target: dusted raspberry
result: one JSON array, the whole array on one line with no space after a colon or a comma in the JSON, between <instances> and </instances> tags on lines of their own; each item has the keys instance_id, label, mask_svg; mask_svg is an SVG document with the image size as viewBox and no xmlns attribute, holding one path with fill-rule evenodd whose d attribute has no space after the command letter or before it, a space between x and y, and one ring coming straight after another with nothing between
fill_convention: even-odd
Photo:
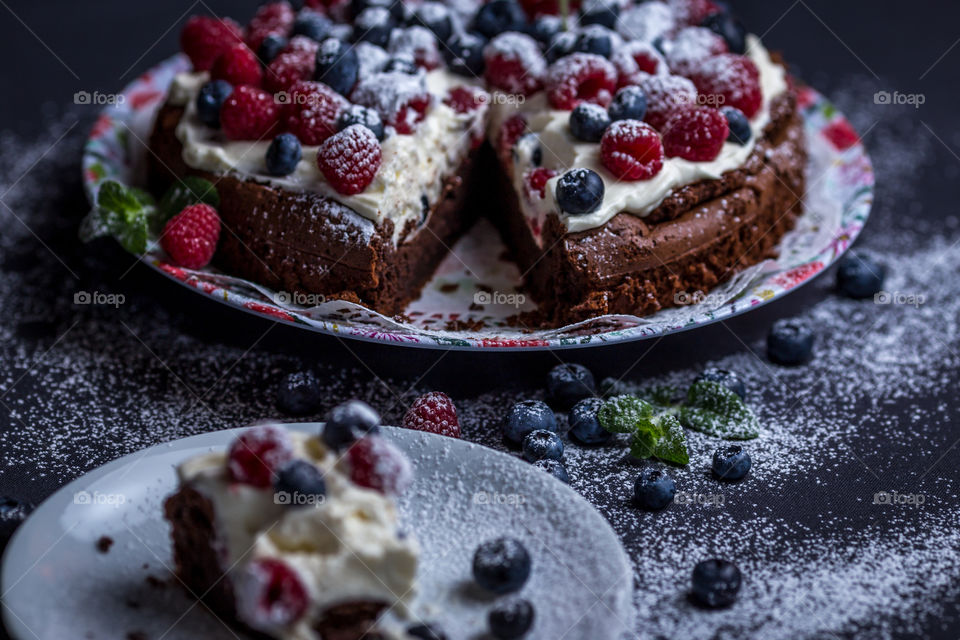
<instances>
[{"instance_id":1,"label":"dusted raspberry","mask_svg":"<svg viewBox=\"0 0 960 640\"><path fill-rule=\"evenodd\" d=\"M714 160L719 154L729 135L729 126L727 120L719 110L702 106L688 108L675 112L665 125L663 132L663 145L665 154L669 157L678 157L691 161L705 162Z\"/></svg>"},{"instance_id":2,"label":"dusted raspberry","mask_svg":"<svg viewBox=\"0 0 960 640\"><path fill-rule=\"evenodd\" d=\"M312 79L315 72L316 58L319 45L314 41L303 36L295 36L283 51L270 62L264 74L264 86L270 91L276 93L289 90L292 85L299 81Z\"/></svg>"},{"instance_id":3,"label":"dusted raspberry","mask_svg":"<svg viewBox=\"0 0 960 640\"><path fill-rule=\"evenodd\" d=\"M288 36L295 20L295 13L288 2L284 1L262 5L251 20L246 29L246 42L252 50L257 51L264 38L270 35Z\"/></svg>"},{"instance_id":4,"label":"dusted raspberry","mask_svg":"<svg viewBox=\"0 0 960 640\"><path fill-rule=\"evenodd\" d=\"M283 428L275 425L260 425L246 430L236 439L228 450L227 469L229 478L233 482L264 488L272 486L276 473L293 458L293 448L288 434Z\"/></svg>"},{"instance_id":5,"label":"dusted raspberry","mask_svg":"<svg viewBox=\"0 0 960 640\"><path fill-rule=\"evenodd\" d=\"M489 95L485 92L478 88L465 86L460 85L450 89L444 100L444 104L448 105L455 111L460 114L468 113L477 109L489 100Z\"/></svg>"},{"instance_id":6,"label":"dusted raspberry","mask_svg":"<svg viewBox=\"0 0 960 640\"><path fill-rule=\"evenodd\" d=\"M426 394L416 399L404 416L402 422L402 427L415 430L424 431L451 437L460 437L460 427L456 409L452 401L445 393L435 391Z\"/></svg>"},{"instance_id":7,"label":"dusted raspberry","mask_svg":"<svg viewBox=\"0 0 960 640\"><path fill-rule=\"evenodd\" d=\"M160 239L162 247L176 264L185 268L198 269L208 265L215 252L219 236L221 224L216 210L207 204L196 204L186 208L167 222Z\"/></svg>"},{"instance_id":8,"label":"dusted raspberry","mask_svg":"<svg viewBox=\"0 0 960 640\"><path fill-rule=\"evenodd\" d=\"M634 41L626 43L615 52L611 59L618 72L618 86L622 87L632 83L631 78L638 72L654 75L661 75L667 72L666 62L658 51L650 44L640 41Z\"/></svg>"},{"instance_id":9,"label":"dusted raspberry","mask_svg":"<svg viewBox=\"0 0 960 640\"><path fill-rule=\"evenodd\" d=\"M260 86L263 76L261 66L255 54L244 43L237 43L218 57L211 70L211 79L218 79L226 81L235 87L242 85Z\"/></svg>"},{"instance_id":10,"label":"dusted raspberry","mask_svg":"<svg viewBox=\"0 0 960 640\"><path fill-rule=\"evenodd\" d=\"M379 169L382 157L380 144L375 135L368 128L355 123L325 140L318 151L317 164L326 179L339 194L352 195L363 192L373 179Z\"/></svg>"},{"instance_id":11,"label":"dusted raspberry","mask_svg":"<svg viewBox=\"0 0 960 640\"><path fill-rule=\"evenodd\" d=\"M513 147L526 130L527 122L525 118L522 114L515 114L506 120L501 126L497 141L497 148L498 156L505 167L512 162L512 153Z\"/></svg>"},{"instance_id":12,"label":"dusted raspberry","mask_svg":"<svg viewBox=\"0 0 960 640\"><path fill-rule=\"evenodd\" d=\"M536 41L528 35L515 32L507 32L497 36L487 44L483 52L485 64L484 78L492 86L511 94L529 95L537 91L542 87L544 75L546 71L546 62Z\"/></svg>"},{"instance_id":13,"label":"dusted raspberry","mask_svg":"<svg viewBox=\"0 0 960 640\"><path fill-rule=\"evenodd\" d=\"M288 130L298 137L301 143L308 146L318 145L338 131L337 120L340 114L349 104L347 100L323 83L311 81L302 81L293 85L288 92L288 104L284 107L285 123Z\"/></svg>"},{"instance_id":14,"label":"dusted raspberry","mask_svg":"<svg viewBox=\"0 0 960 640\"><path fill-rule=\"evenodd\" d=\"M708 29L700 27L686 27L680 31L670 40L665 43L666 58L671 72L677 75L688 75L696 69L697 64L708 58L728 52L728 46L722 37Z\"/></svg>"},{"instance_id":15,"label":"dusted raspberry","mask_svg":"<svg viewBox=\"0 0 960 640\"><path fill-rule=\"evenodd\" d=\"M242 30L238 24L228 18L217 18L209 16L193 16L188 20L181 33L180 40L181 49L191 60L194 70L199 71L209 70L217 58L228 49L243 39Z\"/></svg>"},{"instance_id":16,"label":"dusted raspberry","mask_svg":"<svg viewBox=\"0 0 960 640\"><path fill-rule=\"evenodd\" d=\"M710 0L669 0L668 4L672 9L678 23L693 26L698 26L709 16L722 11L721 7Z\"/></svg>"},{"instance_id":17,"label":"dusted raspberry","mask_svg":"<svg viewBox=\"0 0 960 640\"><path fill-rule=\"evenodd\" d=\"M660 136L649 124L635 120L622 120L613 123L603 135L600 145L600 152L602 165L619 179L631 181L649 179L658 174L662 167L664 151Z\"/></svg>"},{"instance_id":18,"label":"dusted raspberry","mask_svg":"<svg viewBox=\"0 0 960 640\"><path fill-rule=\"evenodd\" d=\"M399 106L393 117L388 120L388 123L394 127L398 134L412 134L416 129L416 125L423 121L427 111L431 103L431 99L429 93L425 93L413 96Z\"/></svg>"},{"instance_id":19,"label":"dusted raspberry","mask_svg":"<svg viewBox=\"0 0 960 640\"><path fill-rule=\"evenodd\" d=\"M547 74L546 83L547 95L551 105L558 109L571 110L581 102L585 101L605 106L609 103L617 87L617 71L611 62L598 55L586 53L574 53L559 60L551 66Z\"/></svg>"},{"instance_id":20,"label":"dusted raspberry","mask_svg":"<svg viewBox=\"0 0 960 640\"><path fill-rule=\"evenodd\" d=\"M394 128L399 134L409 134L415 130L417 124L423 120L431 104L431 98L422 74L412 75L399 71L378 72L360 78L350 95L352 101L377 111L383 121Z\"/></svg>"},{"instance_id":21,"label":"dusted raspberry","mask_svg":"<svg viewBox=\"0 0 960 640\"><path fill-rule=\"evenodd\" d=\"M403 29L395 29L391 35L388 47L388 52L395 55L402 54L409 55L417 66L430 70L438 68L441 63L441 57L436 38L430 30L422 26L414 26Z\"/></svg>"},{"instance_id":22,"label":"dusted raspberry","mask_svg":"<svg viewBox=\"0 0 960 640\"><path fill-rule=\"evenodd\" d=\"M275 632L296 622L306 613L308 606L308 595L307 590L296 572L284 562L275 558L264 557L255 559L239 571L236 581L237 616L253 629L268 632Z\"/></svg>"},{"instance_id":23,"label":"dusted raspberry","mask_svg":"<svg viewBox=\"0 0 960 640\"><path fill-rule=\"evenodd\" d=\"M543 167L537 167L525 173L524 179L527 190L527 195L531 200L535 194L540 199L545 198L547 181L558 173L554 170Z\"/></svg>"},{"instance_id":24,"label":"dusted raspberry","mask_svg":"<svg viewBox=\"0 0 960 640\"><path fill-rule=\"evenodd\" d=\"M278 131L278 122L281 110L273 95L265 91L248 85L236 87L225 101L220 112L221 129L229 140L259 140Z\"/></svg>"},{"instance_id":25,"label":"dusted raspberry","mask_svg":"<svg viewBox=\"0 0 960 640\"><path fill-rule=\"evenodd\" d=\"M735 54L723 54L706 59L698 64L690 76L701 96L701 103L716 107L729 106L737 108L749 118L753 118L762 106L763 98L758 69L751 59Z\"/></svg>"},{"instance_id":26,"label":"dusted raspberry","mask_svg":"<svg viewBox=\"0 0 960 640\"><path fill-rule=\"evenodd\" d=\"M647 112L644 120L660 131L672 113L680 108L695 105L697 101L697 91L695 85L689 79L678 76L648 76L638 79L637 85L643 90L647 98Z\"/></svg>"},{"instance_id":27,"label":"dusted raspberry","mask_svg":"<svg viewBox=\"0 0 960 640\"><path fill-rule=\"evenodd\" d=\"M366 436L357 440L346 452L345 461L349 467L351 480L358 485L389 495L399 495L408 487L412 479L412 472L410 464L405 455L393 445L377 436Z\"/></svg>"}]
</instances>

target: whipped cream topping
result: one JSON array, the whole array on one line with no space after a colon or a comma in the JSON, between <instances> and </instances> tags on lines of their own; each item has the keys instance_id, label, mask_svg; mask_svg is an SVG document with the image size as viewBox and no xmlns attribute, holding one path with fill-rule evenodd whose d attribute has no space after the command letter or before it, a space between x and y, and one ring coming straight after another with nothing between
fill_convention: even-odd
<instances>
[{"instance_id":1,"label":"whipped cream topping","mask_svg":"<svg viewBox=\"0 0 960 640\"><path fill-rule=\"evenodd\" d=\"M569 125L570 111L552 109L543 91L520 103L496 100L488 132L491 140L495 140L503 122L516 113L523 113L534 135L526 135L517 145L512 180L524 213L533 229L541 229L547 215L555 212L571 233L599 227L621 212L628 212L642 217L648 215L677 187L707 179L718 179L726 172L741 167L753 151L756 141L770 121L770 102L787 89L785 69L772 61L769 54L757 37L749 35L746 53L759 69L763 101L762 107L751 121L753 136L745 146L726 141L716 159L708 162L693 162L679 158L664 158L662 170L650 180L620 181L603 167L599 155L599 144L579 141L571 135ZM605 192L603 203L597 210L588 214L574 215L562 211L555 200L556 184L563 172L572 168L587 168L596 172L604 180ZM542 156L541 166L556 170L559 174L547 181L545 197L530 196L525 188L524 173L535 166L533 155L538 146Z\"/></svg>"},{"instance_id":2,"label":"whipped cream topping","mask_svg":"<svg viewBox=\"0 0 960 640\"><path fill-rule=\"evenodd\" d=\"M321 504L293 508L276 502L273 489L230 483L226 470L226 452L211 452L186 461L178 469L181 483L192 487L210 500L214 508L221 565L230 575L241 571L251 560L264 557L281 559L297 573L310 595L310 608L306 615L290 628L272 630L270 635L287 640L321 640L311 625L329 606L356 601L381 601L396 606L392 611L401 615L414 598L419 550L416 541L399 533L397 511L393 501L380 493L354 484L338 462L338 456L326 447L319 438L291 431L295 457L309 461L324 470L327 493Z\"/></svg>"},{"instance_id":3,"label":"whipped cream topping","mask_svg":"<svg viewBox=\"0 0 960 640\"><path fill-rule=\"evenodd\" d=\"M432 204L440 198L444 179L455 173L471 148L473 139L482 134L488 106L484 104L470 113L459 114L441 101L453 86L470 84L469 80L442 69L421 73L420 80L434 98L423 121L418 124L414 135L399 135L393 132L382 142L382 164L372 183L361 193L349 196L341 195L328 184L316 164L317 146L304 146L302 160L291 175L279 177L267 174L264 157L271 140L251 141L229 141L219 132L204 125L197 116L195 100L200 88L210 77L207 73L180 73L174 80L168 97L172 104L186 107L175 134L183 146L183 159L189 167L217 174L231 173L296 192L315 192L339 202L378 225L389 219L394 223L394 243L401 242L410 222L419 223L424 215L423 199Z\"/></svg>"}]
</instances>

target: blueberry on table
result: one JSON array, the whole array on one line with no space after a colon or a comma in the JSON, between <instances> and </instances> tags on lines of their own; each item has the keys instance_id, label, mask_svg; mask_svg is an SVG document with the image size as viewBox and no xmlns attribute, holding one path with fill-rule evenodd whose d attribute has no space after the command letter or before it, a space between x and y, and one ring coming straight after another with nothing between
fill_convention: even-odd
<instances>
[{"instance_id":1,"label":"blueberry on table","mask_svg":"<svg viewBox=\"0 0 960 640\"><path fill-rule=\"evenodd\" d=\"M320 382L315 373L310 370L293 372L285 378L280 385L277 401L278 409L289 415L300 416L307 415L316 411L321 403Z\"/></svg>"},{"instance_id":2,"label":"blueberry on table","mask_svg":"<svg viewBox=\"0 0 960 640\"><path fill-rule=\"evenodd\" d=\"M733 481L742 479L750 470L752 462L749 454L740 444L730 444L718 448L713 455L712 464L712 470L715 477L720 480Z\"/></svg>"},{"instance_id":3,"label":"blueberry on table","mask_svg":"<svg viewBox=\"0 0 960 640\"><path fill-rule=\"evenodd\" d=\"M542 429L553 432L557 432L557 424L555 415L548 405L542 401L536 400L528 400L516 403L510 410L503 424L503 435L507 441L517 446L521 445L525 437L533 431Z\"/></svg>"},{"instance_id":4,"label":"blueberry on table","mask_svg":"<svg viewBox=\"0 0 960 640\"><path fill-rule=\"evenodd\" d=\"M666 507L673 501L676 490L675 482L669 474L662 470L651 467L644 469L636 480L634 486L634 500L638 505L647 510L660 510Z\"/></svg>"},{"instance_id":5,"label":"blueberry on table","mask_svg":"<svg viewBox=\"0 0 960 640\"><path fill-rule=\"evenodd\" d=\"M573 406L569 413L568 420L570 427L569 434L572 439L584 445L595 445L607 442L612 434L599 424L598 413L604 402L601 398L590 397L582 400Z\"/></svg>"},{"instance_id":6,"label":"blueberry on table","mask_svg":"<svg viewBox=\"0 0 960 640\"><path fill-rule=\"evenodd\" d=\"M233 91L232 85L224 80L214 80L204 84L199 91L196 101L197 114L202 123L212 128L220 128L220 111L223 104Z\"/></svg>"},{"instance_id":7,"label":"blueberry on table","mask_svg":"<svg viewBox=\"0 0 960 640\"><path fill-rule=\"evenodd\" d=\"M746 392L745 385L741 378L734 372L723 369L710 367L706 369L698 375L694 382L698 382L704 380L718 383L726 387L738 395L742 400L746 400Z\"/></svg>"},{"instance_id":8,"label":"blueberry on table","mask_svg":"<svg viewBox=\"0 0 960 640\"><path fill-rule=\"evenodd\" d=\"M625 120L629 119L642 121L646 114L647 108L647 98L645 93L639 86L633 85L629 85L618 90L614 96L608 108L609 117L611 121Z\"/></svg>"},{"instance_id":9,"label":"blueberry on table","mask_svg":"<svg viewBox=\"0 0 960 640\"><path fill-rule=\"evenodd\" d=\"M329 413L322 434L323 441L331 448L338 451L351 444L361 437L379 432L380 416L374 409L364 402L357 400L351 400L336 407Z\"/></svg>"},{"instance_id":10,"label":"blueberry on table","mask_svg":"<svg viewBox=\"0 0 960 640\"><path fill-rule=\"evenodd\" d=\"M491 635L499 640L513 640L525 636L533 626L535 614L533 606L528 600L517 598L498 603L488 614L488 623Z\"/></svg>"},{"instance_id":11,"label":"blueberry on table","mask_svg":"<svg viewBox=\"0 0 960 640\"><path fill-rule=\"evenodd\" d=\"M582 102L572 110L569 119L569 125L572 135L579 140L587 142L599 142L604 132L611 122L607 110L600 106L592 103Z\"/></svg>"},{"instance_id":12,"label":"blueberry on table","mask_svg":"<svg viewBox=\"0 0 960 640\"><path fill-rule=\"evenodd\" d=\"M731 562L720 559L710 559L698 563L693 570L692 581L692 594L699 603L707 607L714 608L729 606L734 602L741 585L741 574L738 568Z\"/></svg>"},{"instance_id":13,"label":"blueberry on table","mask_svg":"<svg viewBox=\"0 0 960 640\"><path fill-rule=\"evenodd\" d=\"M274 484L275 498L278 503L286 506L295 507L309 506L319 504L326 495L326 485L322 471L315 465L306 460L298 459L290 462L280 469Z\"/></svg>"},{"instance_id":14,"label":"blueberry on table","mask_svg":"<svg viewBox=\"0 0 960 640\"><path fill-rule=\"evenodd\" d=\"M734 107L726 106L721 109L721 113L725 116L729 126L729 134L727 140L734 143L742 146L747 144L753 135L749 120L742 111Z\"/></svg>"},{"instance_id":15,"label":"blueberry on table","mask_svg":"<svg viewBox=\"0 0 960 640\"><path fill-rule=\"evenodd\" d=\"M577 168L568 171L561 176L557 183L555 196L558 204L562 210L570 214L577 215L590 213L597 210L603 202L605 188L602 178L594 171L584 168Z\"/></svg>"},{"instance_id":16,"label":"blueberry on table","mask_svg":"<svg viewBox=\"0 0 960 640\"><path fill-rule=\"evenodd\" d=\"M302 157L302 149L299 139L292 133L283 133L276 137L271 143L266 153L265 162L268 173L275 176L285 176L294 172Z\"/></svg>"},{"instance_id":17,"label":"blueberry on table","mask_svg":"<svg viewBox=\"0 0 960 640\"><path fill-rule=\"evenodd\" d=\"M547 392L550 403L562 410L568 409L580 400L596 395L596 387L594 378L589 369L582 365L574 363L566 363L555 366L549 373L547 379Z\"/></svg>"},{"instance_id":18,"label":"blueberry on table","mask_svg":"<svg viewBox=\"0 0 960 640\"><path fill-rule=\"evenodd\" d=\"M552 431L542 430L535 430L527 435L523 440L522 449L524 458L530 462L534 462L545 459L560 460L563 456L564 447L562 441L558 435Z\"/></svg>"},{"instance_id":19,"label":"blueberry on table","mask_svg":"<svg viewBox=\"0 0 960 640\"><path fill-rule=\"evenodd\" d=\"M359 73L359 59L354 47L334 38L328 38L321 43L316 54L315 79L329 86L335 91L343 95L348 95L357 81Z\"/></svg>"},{"instance_id":20,"label":"blueberry on table","mask_svg":"<svg viewBox=\"0 0 960 640\"><path fill-rule=\"evenodd\" d=\"M548 473L565 484L570 484L570 478L567 470L563 463L557 460L551 459L541 459L532 463L532 466L536 467Z\"/></svg>"},{"instance_id":21,"label":"blueberry on table","mask_svg":"<svg viewBox=\"0 0 960 640\"><path fill-rule=\"evenodd\" d=\"M837 272L837 289L846 296L856 299L864 299L873 297L882 290L886 274L886 267L868 256L855 251L850 251L840 261Z\"/></svg>"},{"instance_id":22,"label":"blueberry on table","mask_svg":"<svg viewBox=\"0 0 960 640\"><path fill-rule=\"evenodd\" d=\"M472 570L475 581L486 590L500 595L517 591L526 583L531 571L531 558L523 543L513 538L503 537L485 542L478 547L473 558Z\"/></svg>"},{"instance_id":23,"label":"blueberry on table","mask_svg":"<svg viewBox=\"0 0 960 640\"><path fill-rule=\"evenodd\" d=\"M0 496L0 527L8 527L15 526L24 521L34 508L32 504L25 502L9 496Z\"/></svg>"},{"instance_id":24,"label":"blueberry on table","mask_svg":"<svg viewBox=\"0 0 960 640\"><path fill-rule=\"evenodd\" d=\"M814 333L807 323L798 319L781 319L773 324L767 338L767 350L769 359L775 363L783 365L798 365L807 361L811 358L814 342Z\"/></svg>"},{"instance_id":25,"label":"blueberry on table","mask_svg":"<svg viewBox=\"0 0 960 640\"><path fill-rule=\"evenodd\" d=\"M447 64L451 71L460 75L471 77L479 76L483 74L485 63L483 55L483 50L487 42L486 38L479 34L467 32L462 34L454 35L442 49Z\"/></svg>"}]
</instances>

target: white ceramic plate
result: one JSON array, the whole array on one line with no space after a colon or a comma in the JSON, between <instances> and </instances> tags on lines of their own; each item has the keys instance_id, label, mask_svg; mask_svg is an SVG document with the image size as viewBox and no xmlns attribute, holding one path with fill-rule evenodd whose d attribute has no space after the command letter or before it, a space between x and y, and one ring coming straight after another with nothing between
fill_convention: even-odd
<instances>
[{"instance_id":1,"label":"white ceramic plate","mask_svg":"<svg viewBox=\"0 0 960 640\"><path fill-rule=\"evenodd\" d=\"M518 458L467 442L403 429L385 428L383 432L413 460L417 478L400 503L402 525L419 539L422 549L418 611L440 623L452 640L482 638L491 601L472 587L470 568L473 551L482 541L507 534L523 540L533 556L533 576L520 594L535 603L537 617L532 639L619 639L632 623L632 569L615 533L601 515L572 489ZM127 638L138 632L151 640L183 638L223 639L242 638L199 605L170 577L169 527L162 517L162 502L176 487L175 465L191 456L230 444L237 430L227 430L181 439L120 458L70 483L44 502L18 530L4 553L2 573L3 615L7 630L18 640L43 640ZM107 554L97 551L97 541L104 535L114 540ZM320 424L300 424L291 429L317 432Z\"/></svg>"}]
</instances>

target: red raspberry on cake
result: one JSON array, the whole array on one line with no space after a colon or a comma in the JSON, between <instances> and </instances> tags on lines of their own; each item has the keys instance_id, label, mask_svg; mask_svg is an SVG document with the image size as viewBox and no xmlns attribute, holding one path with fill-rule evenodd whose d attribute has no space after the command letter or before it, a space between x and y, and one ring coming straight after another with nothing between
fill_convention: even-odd
<instances>
[{"instance_id":1,"label":"red raspberry on cake","mask_svg":"<svg viewBox=\"0 0 960 640\"><path fill-rule=\"evenodd\" d=\"M521 114L515 114L503 122L498 135L497 144L497 153L503 165L508 167L512 160L512 151L514 146L519 139L526 132L527 124L526 118Z\"/></svg>"},{"instance_id":2,"label":"red raspberry on cake","mask_svg":"<svg viewBox=\"0 0 960 640\"><path fill-rule=\"evenodd\" d=\"M325 140L318 150L317 164L325 178L338 193L345 195L352 195L363 192L372 181L380 167L382 159L381 147L375 135L368 128L355 123Z\"/></svg>"},{"instance_id":3,"label":"red raspberry on cake","mask_svg":"<svg viewBox=\"0 0 960 640\"><path fill-rule=\"evenodd\" d=\"M656 130L646 123L636 120L621 120L610 125L604 133L600 143L600 156L602 165L616 177L622 180L633 181L650 179L659 173L662 167L664 152L660 137Z\"/></svg>"},{"instance_id":4,"label":"red raspberry on cake","mask_svg":"<svg viewBox=\"0 0 960 640\"><path fill-rule=\"evenodd\" d=\"M618 72L618 88L636 83L631 81L632 77L639 72L652 75L661 75L667 73L667 66L666 62L659 52L650 44L640 41L633 41L625 43L614 55L610 58Z\"/></svg>"},{"instance_id":5,"label":"red raspberry on cake","mask_svg":"<svg viewBox=\"0 0 960 640\"><path fill-rule=\"evenodd\" d=\"M702 24L703 20L709 16L722 11L721 7L710 0L669 0L669 4L678 23L694 26Z\"/></svg>"},{"instance_id":6,"label":"red raspberry on cake","mask_svg":"<svg viewBox=\"0 0 960 640\"><path fill-rule=\"evenodd\" d=\"M264 4L259 8L247 27L245 40L252 50L257 51L264 38L270 35L279 35L285 37L291 32L295 18L295 12L287 1Z\"/></svg>"},{"instance_id":7,"label":"red raspberry on cake","mask_svg":"<svg viewBox=\"0 0 960 640\"><path fill-rule=\"evenodd\" d=\"M224 80L235 87L242 85L260 86L263 79L263 72L259 61L253 51L245 43L238 43L227 50L216 59L211 70L211 78Z\"/></svg>"},{"instance_id":8,"label":"red raspberry on cake","mask_svg":"<svg viewBox=\"0 0 960 640\"><path fill-rule=\"evenodd\" d=\"M763 101L759 72L753 61L744 56L727 53L702 60L691 73L690 77L700 94L702 103L717 107L728 106L737 108L749 118L753 118L760 109Z\"/></svg>"},{"instance_id":9,"label":"red raspberry on cake","mask_svg":"<svg viewBox=\"0 0 960 640\"><path fill-rule=\"evenodd\" d=\"M235 22L228 18L217 18L209 16L193 16L186 23L181 33L180 40L181 49L190 59L195 71L209 70L217 58L227 50L236 44L243 41L243 33L241 27Z\"/></svg>"},{"instance_id":10,"label":"red raspberry on cake","mask_svg":"<svg viewBox=\"0 0 960 640\"><path fill-rule=\"evenodd\" d=\"M686 27L678 32L673 38L665 43L666 57L671 72L678 75L687 75L695 70L697 64L708 58L728 52L728 47L724 39L709 29L698 27Z\"/></svg>"},{"instance_id":11,"label":"red raspberry on cake","mask_svg":"<svg viewBox=\"0 0 960 640\"><path fill-rule=\"evenodd\" d=\"M546 62L536 41L528 35L515 32L507 32L497 36L490 41L483 51L485 66L484 76L489 85L508 93L527 96L539 90L543 84L543 78L546 71Z\"/></svg>"},{"instance_id":12,"label":"red raspberry on cake","mask_svg":"<svg viewBox=\"0 0 960 640\"><path fill-rule=\"evenodd\" d=\"M349 102L335 91L325 84L313 81L302 81L293 85L288 92L286 98L287 103L284 108L284 119L287 129L297 137L303 145L317 146L337 132L337 120L342 110L349 106Z\"/></svg>"},{"instance_id":13,"label":"red raspberry on cake","mask_svg":"<svg viewBox=\"0 0 960 640\"><path fill-rule=\"evenodd\" d=\"M648 76L638 79L637 85L643 90L647 97L647 110L644 120L660 131L675 110L697 104L697 88L688 78L672 76Z\"/></svg>"},{"instance_id":14,"label":"red raspberry on cake","mask_svg":"<svg viewBox=\"0 0 960 640\"><path fill-rule=\"evenodd\" d=\"M424 119L431 104L431 98L422 76L412 75L399 71L373 73L360 79L351 93L351 101L376 110L385 124L393 126L397 133L409 134L414 132L418 123Z\"/></svg>"},{"instance_id":15,"label":"red raspberry on cake","mask_svg":"<svg viewBox=\"0 0 960 640\"><path fill-rule=\"evenodd\" d=\"M319 46L317 42L303 36L295 36L284 50L276 56L267 67L264 73L264 86L269 90L275 93L287 91L298 81L312 79L314 75L316 66L316 58Z\"/></svg>"},{"instance_id":16,"label":"red raspberry on cake","mask_svg":"<svg viewBox=\"0 0 960 640\"><path fill-rule=\"evenodd\" d=\"M618 74L616 69L612 63L599 55L587 53L575 53L560 59L551 66L546 77L546 89L549 102L555 109L571 110L584 101L594 103L604 107L608 105L617 87Z\"/></svg>"},{"instance_id":17,"label":"red raspberry on cake","mask_svg":"<svg viewBox=\"0 0 960 640\"><path fill-rule=\"evenodd\" d=\"M726 118L719 110L703 106L691 107L675 112L667 122L663 130L663 145L665 154L669 157L677 157L696 162L712 161L717 157L729 135L729 126Z\"/></svg>"},{"instance_id":18,"label":"red raspberry on cake","mask_svg":"<svg viewBox=\"0 0 960 640\"><path fill-rule=\"evenodd\" d=\"M454 110L457 114L466 114L474 111L489 101L489 94L479 88L460 85L452 88L448 92L443 102Z\"/></svg>"},{"instance_id":19,"label":"red raspberry on cake","mask_svg":"<svg viewBox=\"0 0 960 640\"><path fill-rule=\"evenodd\" d=\"M402 422L402 427L409 429L430 432L440 435L458 438L460 437L460 426L455 406L450 398L442 392L435 391L426 394L416 399L404 416Z\"/></svg>"},{"instance_id":20,"label":"red raspberry on cake","mask_svg":"<svg viewBox=\"0 0 960 640\"><path fill-rule=\"evenodd\" d=\"M227 470L229 478L233 482L264 488L272 486L276 473L288 462L293 459L293 447L288 434L284 429L276 425L261 425L245 430L233 443L227 453Z\"/></svg>"},{"instance_id":21,"label":"red raspberry on cake","mask_svg":"<svg viewBox=\"0 0 960 640\"><path fill-rule=\"evenodd\" d=\"M399 495L408 487L412 479L412 470L409 462L402 452L393 445L378 436L365 436L354 442L346 452L345 461L349 468L350 479L356 484L389 495Z\"/></svg>"},{"instance_id":22,"label":"red raspberry on cake","mask_svg":"<svg viewBox=\"0 0 960 640\"><path fill-rule=\"evenodd\" d=\"M221 224L217 211L211 206L204 204L197 204L185 208L166 223L160 239L163 249L177 265L191 269L199 269L209 264L215 252L220 232Z\"/></svg>"},{"instance_id":23,"label":"red raspberry on cake","mask_svg":"<svg viewBox=\"0 0 960 640\"><path fill-rule=\"evenodd\" d=\"M253 560L239 572L236 581L237 616L254 629L269 632L291 625L302 617L308 610L308 592L298 575L287 563L275 558L264 557Z\"/></svg>"},{"instance_id":24,"label":"red raspberry on cake","mask_svg":"<svg viewBox=\"0 0 960 640\"><path fill-rule=\"evenodd\" d=\"M538 199L544 199L546 195L546 183L553 177L557 175L557 171L543 167L538 167L526 172L524 176L528 199L533 200L533 196L537 196Z\"/></svg>"},{"instance_id":25,"label":"red raspberry on cake","mask_svg":"<svg viewBox=\"0 0 960 640\"><path fill-rule=\"evenodd\" d=\"M258 88L247 85L243 85L234 89L221 108L220 115L221 126L224 134L229 140L259 140L274 133L279 133L278 124L281 110L273 95Z\"/></svg>"},{"instance_id":26,"label":"red raspberry on cake","mask_svg":"<svg viewBox=\"0 0 960 640\"><path fill-rule=\"evenodd\" d=\"M400 105L393 117L389 118L387 122L394 127L397 133L406 135L411 134L415 131L417 124L423 121L431 103L431 99L429 93L424 93L412 96Z\"/></svg>"}]
</instances>

